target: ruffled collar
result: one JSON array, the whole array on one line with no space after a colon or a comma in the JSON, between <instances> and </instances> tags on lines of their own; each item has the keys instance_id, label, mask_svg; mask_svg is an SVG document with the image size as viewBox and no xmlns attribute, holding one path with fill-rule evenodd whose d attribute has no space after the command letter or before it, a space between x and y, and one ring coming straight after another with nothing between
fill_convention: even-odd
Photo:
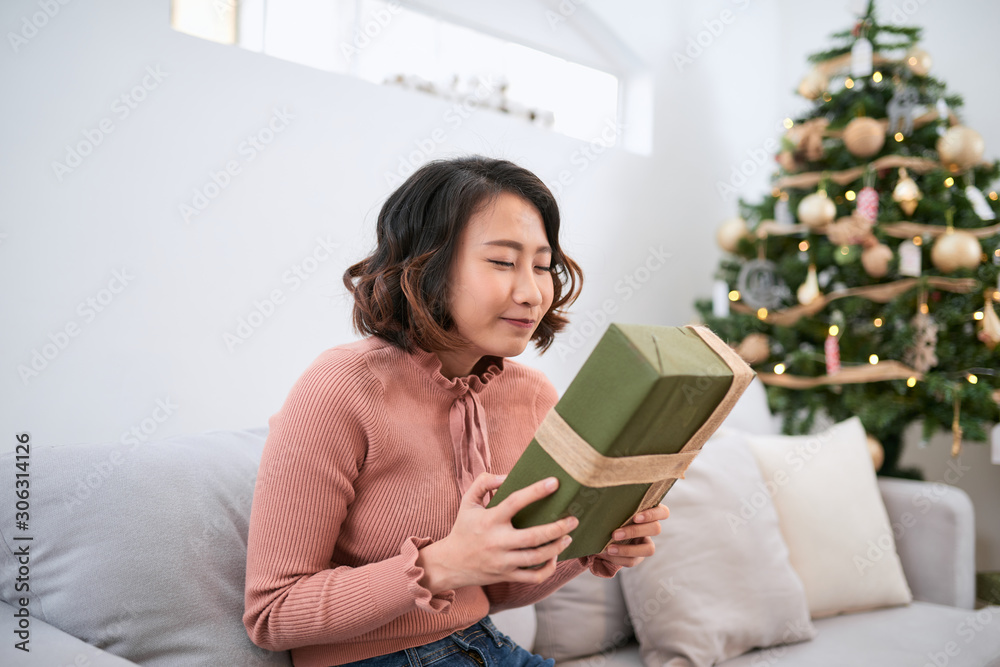
<instances>
[{"instance_id":1,"label":"ruffled collar","mask_svg":"<svg viewBox=\"0 0 1000 667\"><path fill-rule=\"evenodd\" d=\"M441 373L442 363L436 353L418 347L408 356L415 364L424 371L427 377L436 385L453 395L460 396L470 390L477 393L481 391L491 380L502 372L504 368L504 357L489 355L482 357L469 375L448 379Z\"/></svg>"}]
</instances>

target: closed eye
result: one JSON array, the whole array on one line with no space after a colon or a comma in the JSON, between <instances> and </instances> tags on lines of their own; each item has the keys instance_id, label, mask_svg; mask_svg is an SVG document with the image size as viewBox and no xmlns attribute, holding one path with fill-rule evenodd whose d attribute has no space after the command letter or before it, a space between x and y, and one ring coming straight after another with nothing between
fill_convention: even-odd
<instances>
[{"instance_id":1,"label":"closed eye","mask_svg":"<svg viewBox=\"0 0 1000 667\"><path fill-rule=\"evenodd\" d=\"M487 260L492 263L507 268L512 268L515 263L503 261L497 260ZM536 269L543 271L550 272L553 268L550 266L535 266Z\"/></svg>"}]
</instances>

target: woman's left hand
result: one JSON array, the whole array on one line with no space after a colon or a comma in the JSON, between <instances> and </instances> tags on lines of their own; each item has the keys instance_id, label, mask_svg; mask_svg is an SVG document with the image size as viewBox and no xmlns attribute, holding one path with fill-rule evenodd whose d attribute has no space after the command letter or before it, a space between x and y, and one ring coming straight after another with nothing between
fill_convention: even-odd
<instances>
[{"instance_id":1,"label":"woman's left hand","mask_svg":"<svg viewBox=\"0 0 1000 667\"><path fill-rule=\"evenodd\" d=\"M612 536L613 540L598 556L611 563L627 567L632 567L639 564L646 557L653 555L656 548L650 536L657 535L661 532L660 521L669 517L669 508L661 504L639 513L634 517L634 522L622 528L617 529Z\"/></svg>"}]
</instances>

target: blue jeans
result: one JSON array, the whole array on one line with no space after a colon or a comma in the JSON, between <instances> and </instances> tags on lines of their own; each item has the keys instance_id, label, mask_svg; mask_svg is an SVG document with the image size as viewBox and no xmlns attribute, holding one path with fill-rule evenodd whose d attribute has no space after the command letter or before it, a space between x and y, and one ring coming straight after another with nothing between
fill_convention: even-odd
<instances>
[{"instance_id":1,"label":"blue jeans","mask_svg":"<svg viewBox=\"0 0 1000 667\"><path fill-rule=\"evenodd\" d=\"M439 667L555 667L554 659L547 659L527 651L497 629L490 618L487 616L475 624L465 629L457 631L442 639L420 646L345 664L340 667L423 667L432 665Z\"/></svg>"}]
</instances>

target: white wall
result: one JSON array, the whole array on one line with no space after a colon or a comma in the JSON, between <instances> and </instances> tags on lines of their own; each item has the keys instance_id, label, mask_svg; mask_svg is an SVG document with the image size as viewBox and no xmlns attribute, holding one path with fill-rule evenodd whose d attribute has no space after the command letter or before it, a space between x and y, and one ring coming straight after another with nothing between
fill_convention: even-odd
<instances>
[{"instance_id":1,"label":"white wall","mask_svg":"<svg viewBox=\"0 0 1000 667\"><path fill-rule=\"evenodd\" d=\"M0 87L5 101L0 134L0 311L0 420L3 451L13 447L12 433L28 430L39 444L116 440L144 423L151 438L199 430L262 425L279 407L293 382L319 351L354 338L340 275L373 245L373 222L390 186L384 178L439 127L447 136L432 157L478 152L515 160L553 184L562 170L574 179L560 194L567 250L584 266L588 281L565 346L538 359L530 349L522 359L543 369L562 391L604 328L589 326L612 300L615 320L680 325L694 319L693 298L707 294L719 254L713 239L716 224L736 211L715 189L745 158L778 134L777 123L801 104L791 94L806 69L805 54L828 46L827 35L850 24L847 6L777 0L678 3L596 0L586 3L651 65L656 82L655 145L650 158L610 149L592 161L580 158L582 143L484 110L455 127L445 120L448 104L418 93L387 88L192 38L169 29L169 0L70 2L16 50L7 34L19 32L44 0L8 0L0 4ZM913 23L924 26L936 73L967 98L966 121L982 133L992 157L1000 146L1000 130L992 123L999 93L991 83L1000 55L994 36L1000 8L986 1L912 3ZM276 288L285 299L244 344L230 352L222 337ZM177 210L232 160L242 171L187 225ZM726 9L735 17L692 64L678 69L672 57ZM79 330L37 376L22 382L17 369L72 323ZM73 172L56 176L52 162L65 160L66 149L102 126L113 128ZM240 150L241 141L265 128L277 108L295 116L251 162ZM301 287L282 279L286 272L313 254L320 236L340 245ZM626 275L641 279L651 248L662 248L670 259L631 294L623 288ZM150 89L127 117L115 100L143 83ZM749 196L765 191L772 165L765 163L742 189ZM90 321L80 302L109 295L113 300ZM120 293L101 292L122 269L131 277ZM158 401L177 406L158 424ZM159 83L147 76L148 68L164 73Z\"/></svg>"}]
</instances>

